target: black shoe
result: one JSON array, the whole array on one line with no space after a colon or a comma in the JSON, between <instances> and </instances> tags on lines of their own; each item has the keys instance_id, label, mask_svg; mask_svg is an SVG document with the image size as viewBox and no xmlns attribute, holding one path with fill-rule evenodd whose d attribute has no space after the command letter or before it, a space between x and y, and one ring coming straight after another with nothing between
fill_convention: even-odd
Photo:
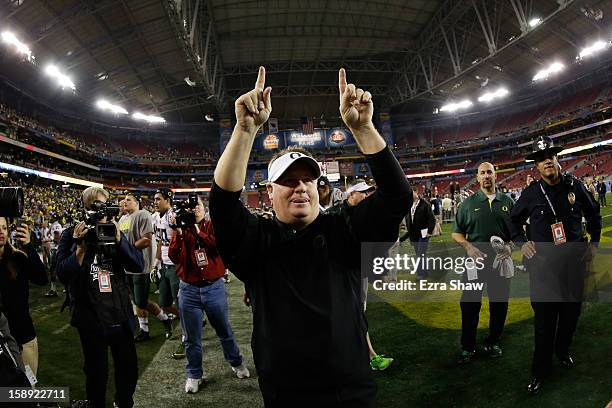
<instances>
[{"instance_id":1,"label":"black shoe","mask_svg":"<svg viewBox=\"0 0 612 408\"><path fill-rule=\"evenodd\" d=\"M134 337L134 341L137 342L141 342L145 341L150 340L150 335L148 331L145 331L140 328L139 328Z\"/></svg>"},{"instance_id":2,"label":"black shoe","mask_svg":"<svg viewBox=\"0 0 612 408\"><path fill-rule=\"evenodd\" d=\"M172 336L172 320L170 319L168 319L161 322L163 323L165 330L165 339L167 340L171 338Z\"/></svg>"},{"instance_id":3,"label":"black shoe","mask_svg":"<svg viewBox=\"0 0 612 408\"><path fill-rule=\"evenodd\" d=\"M539 392L542 386L542 381L541 379L537 377L533 377L527 387L528 394L529 393L534 395Z\"/></svg>"},{"instance_id":4,"label":"black shoe","mask_svg":"<svg viewBox=\"0 0 612 408\"><path fill-rule=\"evenodd\" d=\"M568 354L564 354L566 355L558 355L557 357L561 365L566 368L572 368L574 365L575 364L573 358Z\"/></svg>"}]
</instances>

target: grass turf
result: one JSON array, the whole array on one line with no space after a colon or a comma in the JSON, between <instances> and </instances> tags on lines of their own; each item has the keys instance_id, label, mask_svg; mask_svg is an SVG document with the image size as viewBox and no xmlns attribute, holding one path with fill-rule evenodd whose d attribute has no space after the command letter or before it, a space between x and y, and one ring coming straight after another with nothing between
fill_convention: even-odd
<instances>
[{"instance_id":1,"label":"grass turf","mask_svg":"<svg viewBox=\"0 0 612 408\"><path fill-rule=\"evenodd\" d=\"M376 351L396 358L394 364L387 371L374 373L379 386L378 406L394 408L413 407L604 407L612 397L612 327L612 303L584 304L572 349L578 364L571 370L562 370L557 365L552 377L545 385L540 395L531 397L526 394L525 387L529 379L533 334L531 308L527 302L511 303L503 342L504 356L497 360L479 359L466 367L457 367L454 363L459 347L460 329L460 312L458 302L436 303L412 302L370 302L367 313L373 343ZM243 382L235 380L227 370L218 344L209 330L204 334L205 364L213 378L198 397L187 398L182 391L184 380L184 361L169 360L165 355L177 342L164 342L162 324L151 318L152 341L137 344L140 378L136 398L138 406L192 406L196 402L211 407L257 407L262 405L255 378ZM32 286L30 296L31 312L38 335L40 360L38 377L40 386L69 386L71 399L85 398L81 348L76 330L68 325L69 311L58 312L64 298L43 298L46 289ZM239 345L252 369L249 344L251 316L241 303L241 283L235 281L229 285L231 318ZM602 242L612 242L612 206L602 208L604 224ZM488 305L483 302L479 338L483 337L488 321ZM597 256L609 273L610 245ZM112 362L109 358L108 402L112 404ZM450 225L446 224L440 241L450 239ZM156 398L156 391L164 388L165 398Z\"/></svg>"}]
</instances>

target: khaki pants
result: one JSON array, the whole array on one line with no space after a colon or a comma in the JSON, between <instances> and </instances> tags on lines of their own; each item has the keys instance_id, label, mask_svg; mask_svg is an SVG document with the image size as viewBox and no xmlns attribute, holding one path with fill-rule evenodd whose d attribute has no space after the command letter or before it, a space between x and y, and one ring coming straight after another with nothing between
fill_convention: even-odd
<instances>
[{"instance_id":1,"label":"khaki pants","mask_svg":"<svg viewBox=\"0 0 612 408\"><path fill-rule=\"evenodd\" d=\"M38 349L38 344L36 336L33 340L22 345L23 348L22 353L22 359L25 365L29 365L31 369L35 376L37 375L38 361L39 356Z\"/></svg>"}]
</instances>

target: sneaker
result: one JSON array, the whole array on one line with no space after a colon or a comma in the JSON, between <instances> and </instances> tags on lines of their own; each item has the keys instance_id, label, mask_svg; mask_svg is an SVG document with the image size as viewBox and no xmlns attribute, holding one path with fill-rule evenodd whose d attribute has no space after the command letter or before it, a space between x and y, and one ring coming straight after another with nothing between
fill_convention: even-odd
<instances>
[{"instance_id":1,"label":"sneaker","mask_svg":"<svg viewBox=\"0 0 612 408\"><path fill-rule=\"evenodd\" d=\"M394 360L393 358L389 358L384 356L385 355L376 355L371 359L370 366L373 371L382 371L386 369L391 365Z\"/></svg>"},{"instance_id":2,"label":"sneaker","mask_svg":"<svg viewBox=\"0 0 612 408\"><path fill-rule=\"evenodd\" d=\"M475 355L475 351L462 350L457 360L458 365L459 364L466 364L470 362L474 359Z\"/></svg>"},{"instance_id":3,"label":"sneaker","mask_svg":"<svg viewBox=\"0 0 612 408\"><path fill-rule=\"evenodd\" d=\"M188 393L197 393L199 389L199 386L202 384L203 380L201 379L187 378L185 386L185 392Z\"/></svg>"},{"instance_id":4,"label":"sneaker","mask_svg":"<svg viewBox=\"0 0 612 408\"><path fill-rule=\"evenodd\" d=\"M236 374L237 378L241 379L248 378L250 377L250 373L246 366L245 367L244 363L236 367L232 367L232 371Z\"/></svg>"},{"instance_id":5,"label":"sneaker","mask_svg":"<svg viewBox=\"0 0 612 408\"><path fill-rule=\"evenodd\" d=\"M502 350L500 346L496 344L493 344L489 345L485 345L483 346L483 350L484 354L485 354L492 358L498 358L502 356Z\"/></svg>"},{"instance_id":6,"label":"sneaker","mask_svg":"<svg viewBox=\"0 0 612 408\"><path fill-rule=\"evenodd\" d=\"M185 352L184 343L181 341L180 341L176 349L172 355L172 358L177 360L180 359L185 358Z\"/></svg>"},{"instance_id":7,"label":"sneaker","mask_svg":"<svg viewBox=\"0 0 612 408\"><path fill-rule=\"evenodd\" d=\"M58 295L56 291L51 289L52 290L50 290L43 296L48 297L57 297Z\"/></svg>"},{"instance_id":8,"label":"sneaker","mask_svg":"<svg viewBox=\"0 0 612 408\"><path fill-rule=\"evenodd\" d=\"M139 327L134 337L135 342L141 342L145 341L150 340L150 335L148 331L145 331L140 328Z\"/></svg>"},{"instance_id":9,"label":"sneaker","mask_svg":"<svg viewBox=\"0 0 612 408\"><path fill-rule=\"evenodd\" d=\"M171 338L172 336L172 320L170 319L169 319L162 321L162 323L164 325L165 331L165 339L167 340Z\"/></svg>"}]
</instances>

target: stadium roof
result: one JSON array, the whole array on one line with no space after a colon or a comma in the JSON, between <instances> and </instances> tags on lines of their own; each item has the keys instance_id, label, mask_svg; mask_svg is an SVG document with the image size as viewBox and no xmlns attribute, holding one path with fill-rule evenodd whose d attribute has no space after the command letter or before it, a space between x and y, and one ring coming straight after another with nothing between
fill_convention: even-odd
<instances>
[{"instance_id":1,"label":"stadium roof","mask_svg":"<svg viewBox=\"0 0 612 408\"><path fill-rule=\"evenodd\" d=\"M0 8L0 30L11 29L30 46L38 62L52 61L64 68L75 81L79 99L93 101L101 97L148 114L160 114L170 121L202 122L207 113L231 113L233 98L252 87L259 64L267 66L268 82L273 88L274 116L289 123L307 114L337 122L337 68L342 65L348 69L349 80L372 92L380 109L397 112L428 111L452 97L477 92L485 84L501 84L514 91L526 87L538 69L558 59L572 62L580 49L596 39L611 40L612 2L604 0L356 0L350 1L306 0L14 0L3 2ZM25 75L16 62L11 70L4 54L2 73L12 78Z\"/></svg>"}]
</instances>

